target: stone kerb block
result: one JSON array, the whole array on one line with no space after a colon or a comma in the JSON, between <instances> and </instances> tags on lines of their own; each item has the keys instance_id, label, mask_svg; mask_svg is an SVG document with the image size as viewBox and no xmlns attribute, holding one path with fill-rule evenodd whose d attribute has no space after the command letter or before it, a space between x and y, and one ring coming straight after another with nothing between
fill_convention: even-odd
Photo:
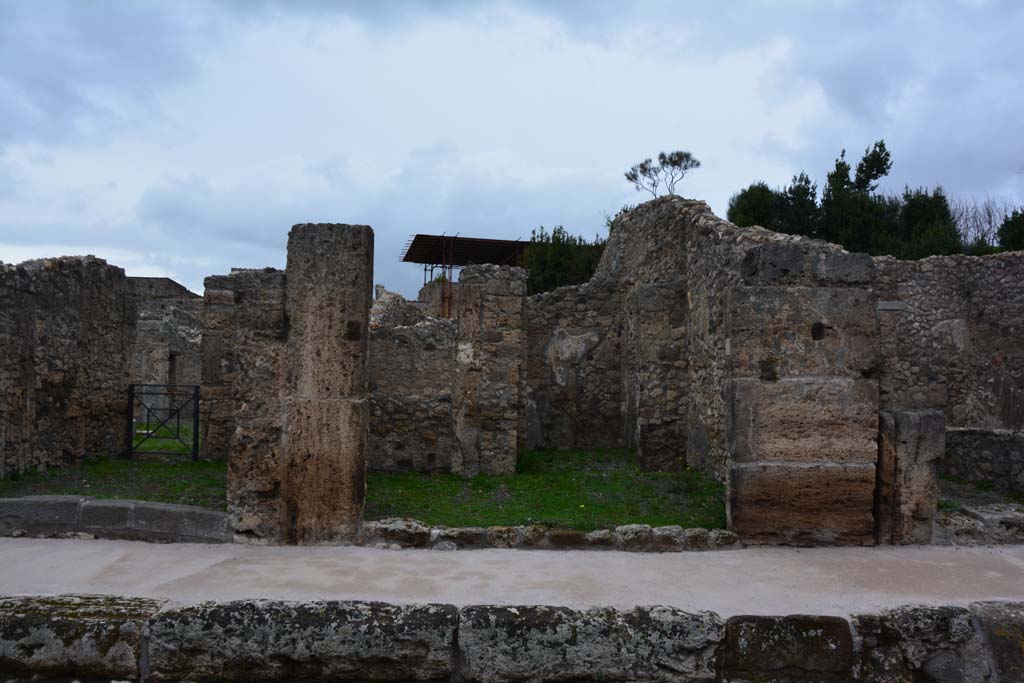
<instances>
[{"instance_id":1,"label":"stone kerb block","mask_svg":"<svg viewBox=\"0 0 1024 683\"><path fill-rule=\"evenodd\" d=\"M945 451L945 418L943 412L936 410L884 411L880 414L877 507L877 538L879 543L899 544L914 543L929 543L932 539L933 519L937 513L938 487L936 468Z\"/></svg>"}]
</instances>

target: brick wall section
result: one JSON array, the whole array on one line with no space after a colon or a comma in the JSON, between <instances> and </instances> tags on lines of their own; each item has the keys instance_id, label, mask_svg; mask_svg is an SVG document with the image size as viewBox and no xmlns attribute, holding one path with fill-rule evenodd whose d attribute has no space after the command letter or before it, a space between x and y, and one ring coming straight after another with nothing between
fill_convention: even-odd
<instances>
[{"instance_id":1,"label":"brick wall section","mask_svg":"<svg viewBox=\"0 0 1024 683\"><path fill-rule=\"evenodd\" d=\"M883 408L934 408L944 410L949 427L1024 430L1024 251L981 257L957 256L933 257L910 263L889 258L877 258L879 312L884 360L880 377Z\"/></svg>"},{"instance_id":2,"label":"brick wall section","mask_svg":"<svg viewBox=\"0 0 1024 683\"><path fill-rule=\"evenodd\" d=\"M0 393L0 477L43 469L85 456L111 456L125 451L125 421L129 358L135 330L135 311L123 270L94 257L67 257L30 261L18 265L0 264Z\"/></svg>"}]
</instances>

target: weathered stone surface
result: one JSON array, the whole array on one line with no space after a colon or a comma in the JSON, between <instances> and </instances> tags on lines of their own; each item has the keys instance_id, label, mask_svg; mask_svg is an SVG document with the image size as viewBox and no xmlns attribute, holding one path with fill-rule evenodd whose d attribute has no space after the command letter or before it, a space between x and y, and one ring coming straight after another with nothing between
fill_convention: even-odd
<instances>
[{"instance_id":1,"label":"weathered stone surface","mask_svg":"<svg viewBox=\"0 0 1024 683\"><path fill-rule=\"evenodd\" d=\"M442 527L431 530L431 541L449 541L455 543L459 548L466 547L472 548L477 547L482 547L486 541L487 530L482 527Z\"/></svg>"},{"instance_id":2,"label":"weathered stone surface","mask_svg":"<svg viewBox=\"0 0 1024 683\"><path fill-rule=\"evenodd\" d=\"M139 680L138 659L140 655L144 623L160 608L161 602L147 599L98 596L57 596L43 597L0 598L0 672L9 675L28 675L71 678Z\"/></svg>"},{"instance_id":3,"label":"weathered stone surface","mask_svg":"<svg viewBox=\"0 0 1024 683\"><path fill-rule=\"evenodd\" d=\"M587 535L585 532L573 530L552 530L547 533L547 541L550 546L554 548L572 549L585 547L587 544Z\"/></svg>"},{"instance_id":4,"label":"weathered stone surface","mask_svg":"<svg viewBox=\"0 0 1024 683\"><path fill-rule=\"evenodd\" d=\"M653 537L652 529L649 525L643 524L629 524L616 527L615 532L617 539L617 546L624 550L646 550L651 544Z\"/></svg>"},{"instance_id":5,"label":"weathered stone surface","mask_svg":"<svg viewBox=\"0 0 1024 683\"><path fill-rule=\"evenodd\" d=\"M970 609L976 618L991 656L993 672L1000 681L1024 681L1024 603L979 602L971 605Z\"/></svg>"},{"instance_id":6,"label":"weathered stone surface","mask_svg":"<svg viewBox=\"0 0 1024 683\"><path fill-rule=\"evenodd\" d=\"M117 455L125 451L125 418L129 363L137 314L124 271L92 256L34 260L15 265L0 263L0 381L0 479L95 456Z\"/></svg>"},{"instance_id":7,"label":"weathered stone surface","mask_svg":"<svg viewBox=\"0 0 1024 683\"><path fill-rule=\"evenodd\" d=\"M28 496L24 497L0 499L0 531L26 530L35 533L65 532L78 530L80 521L79 510L81 504L88 497L80 496Z\"/></svg>"},{"instance_id":8,"label":"weathered stone surface","mask_svg":"<svg viewBox=\"0 0 1024 683\"><path fill-rule=\"evenodd\" d=\"M709 541L713 549L729 548L738 547L741 545L739 538L733 531L722 529L713 529L709 531Z\"/></svg>"},{"instance_id":9,"label":"weathered stone surface","mask_svg":"<svg viewBox=\"0 0 1024 683\"><path fill-rule=\"evenodd\" d=\"M681 526L677 525L671 525L653 528L653 549L663 552L678 552L684 550L685 536L685 532Z\"/></svg>"},{"instance_id":10,"label":"weathered stone surface","mask_svg":"<svg viewBox=\"0 0 1024 683\"><path fill-rule=\"evenodd\" d=\"M149 622L149 681L193 682L314 680L333 681L447 681L452 674L455 631L459 613L450 605L393 606L381 603L337 602L286 603L282 602L241 601L228 603L207 604L162 612Z\"/></svg>"},{"instance_id":11,"label":"weathered stone surface","mask_svg":"<svg viewBox=\"0 0 1024 683\"><path fill-rule=\"evenodd\" d=\"M730 423L732 429L731 448L735 463L766 461L849 464L875 463L878 456L878 417L877 384L869 380L831 379L801 379L766 381L755 379L740 379L732 381Z\"/></svg>"},{"instance_id":12,"label":"weathered stone surface","mask_svg":"<svg viewBox=\"0 0 1024 683\"><path fill-rule=\"evenodd\" d=\"M1024 496L1024 431L958 428L947 430L945 455L939 461L940 473L944 476L953 477L974 483L992 487L1013 495Z\"/></svg>"},{"instance_id":13,"label":"weathered stone surface","mask_svg":"<svg viewBox=\"0 0 1024 683\"><path fill-rule=\"evenodd\" d=\"M907 304L903 310L878 312L884 360L880 377L883 407L906 409L933 408L944 410L948 427L1024 430L1024 303L1024 253L1014 252L981 257L961 256L937 256L915 261L899 261L887 257L875 259L878 272L876 287L880 299Z\"/></svg>"},{"instance_id":14,"label":"weathered stone surface","mask_svg":"<svg viewBox=\"0 0 1024 683\"><path fill-rule=\"evenodd\" d=\"M719 664L720 681L804 681L818 683L841 683L850 680L854 662L853 641L849 622L837 617L795 615L782 617L760 616L744 616L729 618L726 623L725 641Z\"/></svg>"},{"instance_id":15,"label":"weathered stone surface","mask_svg":"<svg viewBox=\"0 0 1024 683\"><path fill-rule=\"evenodd\" d=\"M215 444L229 443L228 504L237 538L254 542L327 543L352 539L360 521L365 494L365 451L368 410L365 395L368 324L372 278L373 233L369 227L328 224L295 225L290 233L287 271L233 271L231 275L207 278L204 313L203 362L204 383L219 401L207 420L207 439Z\"/></svg>"},{"instance_id":16,"label":"weathered stone surface","mask_svg":"<svg viewBox=\"0 0 1024 683\"><path fill-rule=\"evenodd\" d=\"M984 642L971 623L971 613L967 609L955 607L905 607L872 615L858 615L852 620L861 642L861 680L883 683L930 681L945 683L977 683L990 680L991 666L988 660Z\"/></svg>"},{"instance_id":17,"label":"weathered stone surface","mask_svg":"<svg viewBox=\"0 0 1024 683\"><path fill-rule=\"evenodd\" d=\"M190 542L229 542L232 538L228 515L221 512L190 506L137 501L133 510L133 523L132 528L141 532L148 538L163 538L167 540Z\"/></svg>"},{"instance_id":18,"label":"weathered stone surface","mask_svg":"<svg viewBox=\"0 0 1024 683\"><path fill-rule=\"evenodd\" d=\"M879 543L899 544L906 543L927 543L931 541L934 518L937 512L938 494L936 464L945 451L945 418L941 411L934 410L917 411L883 411L880 415L879 450L876 501L877 539Z\"/></svg>"},{"instance_id":19,"label":"weathered stone surface","mask_svg":"<svg viewBox=\"0 0 1024 683\"><path fill-rule=\"evenodd\" d=\"M390 518L382 520L363 523L359 536L362 543L369 544L380 541L397 544L402 547L425 547L431 540L431 529L416 520L396 518Z\"/></svg>"},{"instance_id":20,"label":"weathered stone surface","mask_svg":"<svg viewBox=\"0 0 1024 683\"><path fill-rule=\"evenodd\" d=\"M722 638L723 625L718 616L707 612L692 614L665 607L642 607L626 612L603 608L580 611L557 607L514 607L482 606L461 609L458 643L463 680L479 682L598 680L607 681L714 681L714 647Z\"/></svg>"},{"instance_id":21,"label":"weathered stone surface","mask_svg":"<svg viewBox=\"0 0 1024 683\"><path fill-rule=\"evenodd\" d=\"M732 467L729 485L729 509L731 529L746 543L787 543L799 545L832 544L874 544L874 520L872 512L875 482L875 466L871 464L842 465L822 464L746 463Z\"/></svg>"},{"instance_id":22,"label":"weathered stone surface","mask_svg":"<svg viewBox=\"0 0 1024 683\"><path fill-rule=\"evenodd\" d=\"M733 370L736 377L759 377L769 379L815 375L859 378L879 365L879 344L875 318L876 300L867 289L828 287L738 287L733 296L733 321L732 328Z\"/></svg>"}]
</instances>

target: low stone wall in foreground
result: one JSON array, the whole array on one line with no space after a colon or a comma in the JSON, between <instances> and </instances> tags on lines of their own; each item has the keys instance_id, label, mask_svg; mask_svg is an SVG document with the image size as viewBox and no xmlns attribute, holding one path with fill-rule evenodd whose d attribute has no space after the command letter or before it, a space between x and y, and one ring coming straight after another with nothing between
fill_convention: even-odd
<instances>
[{"instance_id":1,"label":"low stone wall in foreground","mask_svg":"<svg viewBox=\"0 0 1024 683\"><path fill-rule=\"evenodd\" d=\"M981 602L965 607L905 607L846 618L831 616L736 616L725 619L712 612L690 613L660 605L622 610L600 607L583 610L545 606L457 606L441 604L398 606L384 603L327 601L303 603L251 600L178 607L149 599L96 596L0 597L0 672L13 680L20 676L209 683L224 681L584 681L813 681L821 683L852 681L1024 681L1024 603Z\"/></svg>"},{"instance_id":2,"label":"low stone wall in foreground","mask_svg":"<svg viewBox=\"0 0 1024 683\"><path fill-rule=\"evenodd\" d=\"M980 485L989 486L1014 496L1024 496L1024 431L976 429L948 429L946 435L946 453L939 466L941 476L952 477Z\"/></svg>"}]
</instances>

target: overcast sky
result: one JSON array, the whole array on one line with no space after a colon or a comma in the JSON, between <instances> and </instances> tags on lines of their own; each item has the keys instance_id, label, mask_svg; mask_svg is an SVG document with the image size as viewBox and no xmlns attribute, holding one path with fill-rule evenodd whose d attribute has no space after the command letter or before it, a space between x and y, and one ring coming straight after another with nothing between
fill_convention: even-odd
<instances>
[{"instance_id":1,"label":"overcast sky","mask_svg":"<svg viewBox=\"0 0 1024 683\"><path fill-rule=\"evenodd\" d=\"M1024 199L1024 1L1008 0L665 2L341 2L0 0L0 261L89 252L125 268L129 275L167 275L201 293L203 277L237 267L284 266L287 230L296 222L370 223L376 234L375 281L414 296L423 275L416 266L397 262L406 238L416 232L526 239L535 227L561 224L587 236L603 232L603 215L642 199L621 176L628 165L664 149L690 149L704 164L679 188L682 195L704 199L722 216L730 195L756 179L780 186L802 169L820 182L843 147L856 158L876 139L885 138L895 161L886 189L942 185L950 195Z\"/></svg>"}]
</instances>

